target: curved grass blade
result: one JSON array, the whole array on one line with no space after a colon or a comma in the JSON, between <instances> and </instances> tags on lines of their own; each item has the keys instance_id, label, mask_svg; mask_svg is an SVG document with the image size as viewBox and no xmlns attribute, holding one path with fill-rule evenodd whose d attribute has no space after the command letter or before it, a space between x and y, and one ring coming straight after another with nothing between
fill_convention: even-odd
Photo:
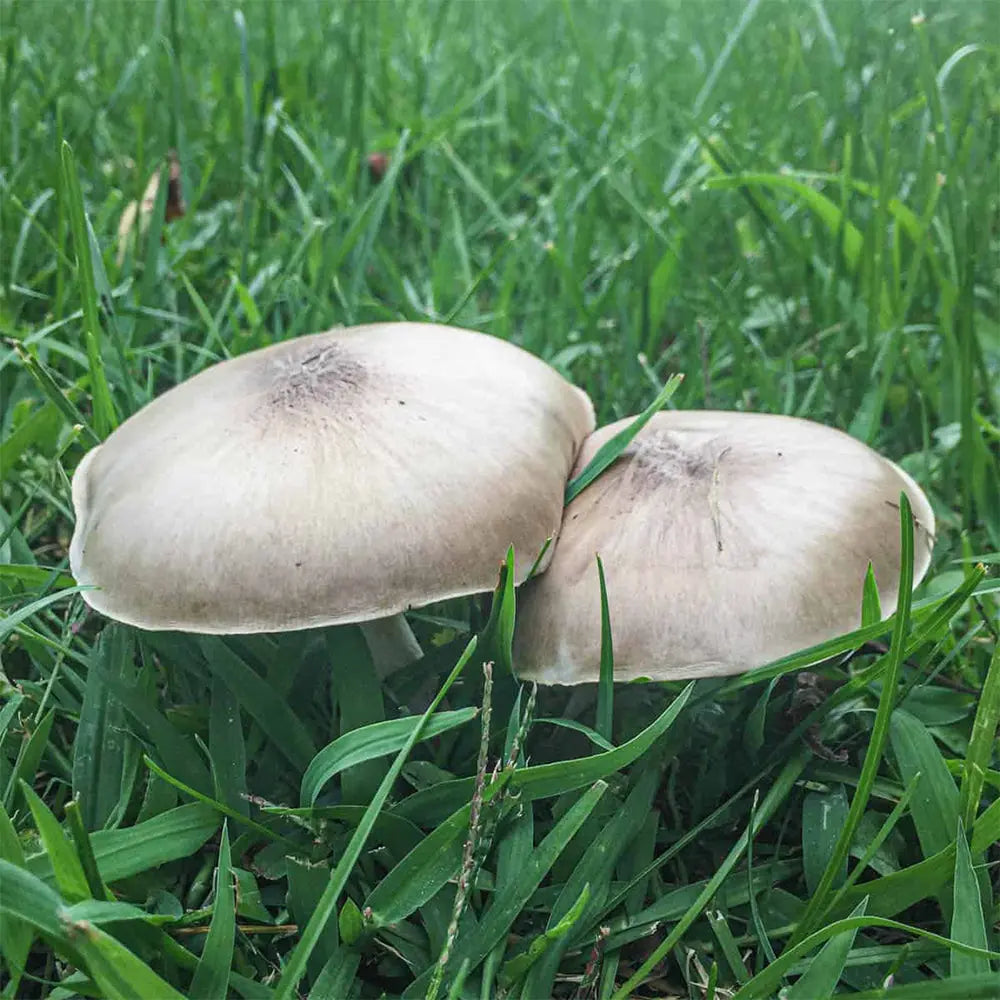
<instances>
[{"instance_id":1,"label":"curved grass blade","mask_svg":"<svg viewBox=\"0 0 1000 1000\"><path fill-rule=\"evenodd\" d=\"M751 837L755 836L787 796L805 768L808 758L801 750L786 764L756 811L753 819L712 878L678 922L641 965L612 995L612 1000L626 1000L680 940L716 893L745 851Z\"/></svg>"},{"instance_id":2,"label":"curved grass blade","mask_svg":"<svg viewBox=\"0 0 1000 1000\"><path fill-rule=\"evenodd\" d=\"M809 968L793 985L783 992L784 1000L814 1000L818 997L833 996L842 974L849 954L853 947L857 932L856 927L828 939L814 959L810 960ZM851 914L852 918L864 916L868 900L863 900Z\"/></svg>"},{"instance_id":3,"label":"curved grass blade","mask_svg":"<svg viewBox=\"0 0 1000 1000\"><path fill-rule=\"evenodd\" d=\"M526 951L505 963L500 972L500 982L508 988L526 975L530 969L545 953L551 945L565 938L570 933L581 916L590 898L590 885L585 884L574 904L563 918L554 926L534 938Z\"/></svg>"},{"instance_id":4,"label":"curved grass blade","mask_svg":"<svg viewBox=\"0 0 1000 1000\"><path fill-rule=\"evenodd\" d=\"M634 438L657 412L662 409L674 394L684 378L680 373L670 377L656 397L642 413L600 448L588 464L567 486L564 501L567 505L619 458Z\"/></svg>"},{"instance_id":5,"label":"curved grass blade","mask_svg":"<svg viewBox=\"0 0 1000 1000\"><path fill-rule=\"evenodd\" d=\"M177 859L186 857L198 850L219 827L218 814L199 802L177 807L127 829L96 832L90 837L99 871L104 882L111 883L135 875ZM45 883L54 878L51 858L46 853L32 855L26 861L26 868Z\"/></svg>"},{"instance_id":6,"label":"curved grass blade","mask_svg":"<svg viewBox=\"0 0 1000 1000\"><path fill-rule=\"evenodd\" d=\"M825 869L789 944L789 948L799 943L817 927L829 903L834 884L848 855L851 843L868 801L889 733L889 727L905 654L912 596L914 547L913 516L906 492L900 494L900 523L901 559L898 608L895 617L891 644L875 721L859 779L847 816Z\"/></svg>"},{"instance_id":7,"label":"curved grass blade","mask_svg":"<svg viewBox=\"0 0 1000 1000\"><path fill-rule=\"evenodd\" d=\"M878 638L893 628L901 610L897 606L897 611L884 622L860 628L842 636L789 655L762 667L753 669L726 682L715 694L721 697L748 686L786 674L832 657L858 649L867 642ZM993 589L994 584L1000 585L1000 580L990 580L983 584L984 568L978 565L971 574L947 596L924 601L912 606L912 621L915 626L907 641L904 658L910 656L922 645L947 628L949 622L970 598ZM862 686L869 681L864 679Z\"/></svg>"},{"instance_id":8,"label":"curved grass blade","mask_svg":"<svg viewBox=\"0 0 1000 1000\"><path fill-rule=\"evenodd\" d=\"M751 1000L763 996L771 996L780 984L781 979L795 962L803 958L819 945L838 935L849 931L872 927L886 928L923 938L950 949L989 960L1000 958L1000 954L971 946L895 920L870 916L857 916L832 922L804 939L796 945L787 947L778 958L759 974L749 981L733 996L732 1000ZM894 988L887 996L896 997Z\"/></svg>"},{"instance_id":9,"label":"curved grass blade","mask_svg":"<svg viewBox=\"0 0 1000 1000\"><path fill-rule=\"evenodd\" d=\"M371 892L365 902L365 908L371 911L371 922L374 927L384 926L401 921L429 901L460 869L462 857L462 840L468 829L472 803L461 807L420 841L382 880ZM483 804L490 802L508 783L509 775L500 774L494 782L486 787L483 794Z\"/></svg>"},{"instance_id":10,"label":"curved grass blade","mask_svg":"<svg viewBox=\"0 0 1000 1000\"><path fill-rule=\"evenodd\" d=\"M613 737L614 661L613 642L606 584L603 563L598 554L596 558L599 579L600 599L601 633L600 663L595 725L596 731L606 740L610 742Z\"/></svg>"},{"instance_id":11,"label":"curved grass blade","mask_svg":"<svg viewBox=\"0 0 1000 1000\"><path fill-rule=\"evenodd\" d=\"M371 829L423 728L435 712L442 699L460 674L476 649L477 639L473 637L458 662L400 751L395 761L381 784L362 821L352 836L323 893L309 922L302 932L299 943L292 952L275 989L275 1000L288 1000L295 995L296 988L305 971L306 964L335 908L348 877L363 849Z\"/></svg>"},{"instance_id":12,"label":"curved grass blade","mask_svg":"<svg viewBox=\"0 0 1000 1000\"><path fill-rule=\"evenodd\" d=\"M29 618L48 607L66 598L92 588L89 586L76 586L69 587L34 601L9 614L0 615L0 645L4 642L10 634Z\"/></svg>"},{"instance_id":13,"label":"curved grass blade","mask_svg":"<svg viewBox=\"0 0 1000 1000\"><path fill-rule=\"evenodd\" d=\"M565 719L552 717L534 719L534 725L546 724L568 729L578 732L586 737L596 746L602 750L609 751L615 749L614 744L607 740L597 732L589 727L572 719Z\"/></svg>"},{"instance_id":14,"label":"curved grass blade","mask_svg":"<svg viewBox=\"0 0 1000 1000\"><path fill-rule=\"evenodd\" d=\"M171 775L150 758L144 755L143 762L147 768L164 781L184 794L209 807L218 813L243 825L261 835L264 839L283 842L293 850L298 850L300 845L296 842L252 819L225 803L205 795Z\"/></svg>"},{"instance_id":15,"label":"curved grass blade","mask_svg":"<svg viewBox=\"0 0 1000 1000\"><path fill-rule=\"evenodd\" d=\"M905 984L893 985L891 989L884 988L851 993L852 1000L997 1000L997 985L996 976L992 973L986 976L954 977L944 980L924 981Z\"/></svg>"},{"instance_id":16,"label":"curved grass blade","mask_svg":"<svg viewBox=\"0 0 1000 1000\"><path fill-rule=\"evenodd\" d=\"M656 720L631 740L609 751L576 760L550 763L521 769L514 772L511 783L513 789L521 790L524 801L559 795L584 787L628 766L654 744L676 720L690 697L695 685L692 681L677 695L668 707Z\"/></svg>"},{"instance_id":17,"label":"curved grass blade","mask_svg":"<svg viewBox=\"0 0 1000 1000\"><path fill-rule=\"evenodd\" d=\"M512 790L520 790L522 801L527 802L542 798L554 797L589 785L627 767L649 749L677 719L694 690L695 682L690 682L675 698L659 717L631 740L605 752L581 758L516 769L510 778ZM395 814L422 823L450 815L471 797L474 778L464 778L442 783L411 795L392 809Z\"/></svg>"},{"instance_id":18,"label":"curved grass blade","mask_svg":"<svg viewBox=\"0 0 1000 1000\"><path fill-rule=\"evenodd\" d=\"M0 898L0 913L7 917L13 917L31 925L53 943L59 953L89 974L102 995L112 1000L133 1000L137 997L155 997L159 1000L183 1000L183 996L114 938L107 934L89 920L74 919L73 912L51 888L29 872L0 859L0 882L4 886Z\"/></svg>"},{"instance_id":19,"label":"curved grass blade","mask_svg":"<svg viewBox=\"0 0 1000 1000\"><path fill-rule=\"evenodd\" d=\"M340 737L321 750L311 761L302 778L300 796L303 805L313 805L325 784L337 774L349 767L396 752L405 745L413 731L421 725L421 717L413 716L388 720L353 730ZM427 740L466 723L477 717L478 709L473 706L437 714L422 728L420 740Z\"/></svg>"}]
</instances>

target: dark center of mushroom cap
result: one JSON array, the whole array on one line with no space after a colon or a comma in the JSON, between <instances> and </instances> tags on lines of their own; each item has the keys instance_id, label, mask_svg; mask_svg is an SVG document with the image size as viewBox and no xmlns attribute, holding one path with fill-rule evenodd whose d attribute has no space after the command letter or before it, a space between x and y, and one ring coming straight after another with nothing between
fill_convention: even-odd
<instances>
[{"instance_id":1,"label":"dark center of mushroom cap","mask_svg":"<svg viewBox=\"0 0 1000 1000\"><path fill-rule=\"evenodd\" d=\"M720 459L728 449L720 438L713 436L682 434L660 430L651 430L647 427L626 453L631 459L628 473L633 481L651 489L664 485L675 488L684 481L693 485L710 483L715 475Z\"/></svg>"},{"instance_id":2,"label":"dark center of mushroom cap","mask_svg":"<svg viewBox=\"0 0 1000 1000\"><path fill-rule=\"evenodd\" d=\"M260 377L266 387L260 406L261 415L268 418L278 414L287 414L314 417L323 411L355 404L370 380L370 371L346 350L342 344L332 343L318 345L306 341L289 343L290 350L275 355L271 366L262 371Z\"/></svg>"}]
</instances>

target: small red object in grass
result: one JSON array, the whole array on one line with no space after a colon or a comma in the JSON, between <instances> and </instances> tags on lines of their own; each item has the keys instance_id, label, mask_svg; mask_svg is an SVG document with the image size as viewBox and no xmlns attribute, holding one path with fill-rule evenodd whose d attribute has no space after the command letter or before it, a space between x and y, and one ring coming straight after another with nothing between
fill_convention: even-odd
<instances>
[{"instance_id":1,"label":"small red object in grass","mask_svg":"<svg viewBox=\"0 0 1000 1000\"><path fill-rule=\"evenodd\" d=\"M378 152L368 153L366 159L370 176L372 181L377 183L382 180L388 169L390 160L387 154Z\"/></svg>"}]
</instances>

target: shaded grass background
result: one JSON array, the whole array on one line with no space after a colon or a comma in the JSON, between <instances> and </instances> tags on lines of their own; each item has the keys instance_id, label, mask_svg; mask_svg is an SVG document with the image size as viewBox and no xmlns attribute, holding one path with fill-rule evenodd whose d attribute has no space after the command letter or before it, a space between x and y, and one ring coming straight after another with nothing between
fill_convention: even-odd
<instances>
[{"instance_id":1,"label":"shaded grass background","mask_svg":"<svg viewBox=\"0 0 1000 1000\"><path fill-rule=\"evenodd\" d=\"M385 758L353 763L304 814L276 815L265 802L299 807L299 781L315 754L337 737L414 705L424 677L405 674L379 690L353 629L218 642L104 627L70 594L58 599L72 519L67 479L86 448L145 400L218 358L332 325L400 318L454 322L510 338L544 357L592 394L602 423L641 410L676 370L687 375L669 405L791 412L846 429L902 463L930 493L940 524L933 571L918 600L965 588L933 622L919 609L888 657L875 647L808 682L702 683L664 737L604 787L498 806L444 987L461 995L613 995L665 939L670 945L644 994L767 996L802 973L787 951L838 918L886 918L981 949L996 948L1000 678L996 589L971 573L1000 549L1000 334L996 287L1000 82L995 3L926 5L923 16L899 4L361 3L173 3L1 4L0 595L4 703L0 715L3 860L42 879L110 935L78 946L57 914L42 935L87 973L71 980L51 949L36 945L10 995L120 994L154 974L177 989L265 995L309 919L361 813L389 768ZM312 996L401 994L433 966L447 936L454 889L446 884L412 910L415 865L398 870L409 851L470 798L480 737L473 722L418 745L346 886L352 903L307 958ZM992 995L989 960L895 928L867 928L834 935L797 994L931 980L926 993ZM119 216L171 146L179 150L187 216L137 242L119 269L114 238ZM819 885L836 892L844 871L824 875L859 781L879 698L898 701L847 862L859 884L803 910ZM599 728L586 705L574 729L538 720L526 735L530 763L563 760L566 781L608 735L605 691ZM444 679L484 610L459 601L415 622L431 658L422 670ZM615 692L611 742L621 746L658 715L677 690L632 687ZM497 678L491 759L510 749L517 727L513 682ZM449 695L452 708L480 704L482 681L474 661ZM4 974L17 965L24 914L5 914ZM455 874L464 817L432 880ZM559 718L567 698L542 691L535 717ZM370 150L390 153L391 170L377 183L364 164ZM404 915L390 925L362 913L371 896ZM538 883L499 895L534 857ZM222 807L197 804L145 762ZM160 920L96 908L131 903ZM147 973L122 961L121 947L150 965ZM600 840L617 815L637 822ZM79 795L77 827L62 807ZM51 826L29 789L59 817Z\"/></svg>"}]
</instances>

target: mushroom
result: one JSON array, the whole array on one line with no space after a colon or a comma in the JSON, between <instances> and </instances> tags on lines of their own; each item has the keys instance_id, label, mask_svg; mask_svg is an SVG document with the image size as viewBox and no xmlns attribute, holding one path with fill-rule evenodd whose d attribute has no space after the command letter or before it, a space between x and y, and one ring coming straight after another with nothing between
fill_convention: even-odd
<instances>
[{"instance_id":1,"label":"mushroom","mask_svg":"<svg viewBox=\"0 0 1000 1000\"><path fill-rule=\"evenodd\" d=\"M600 660L600 591L595 555L602 557L612 626L615 680L674 679L739 673L858 628L866 569L871 561L885 613L896 607L900 556L898 503L901 491L910 499L915 523L914 583L928 570L935 518L925 495L904 471L845 433L801 419L766 414L673 411L659 413L640 431L618 461L568 505L548 572L521 588L513 659L519 676L546 684L574 684L598 680ZM631 418L598 430L587 439L577 461L578 474L601 446L630 422Z\"/></svg>"},{"instance_id":2,"label":"mushroom","mask_svg":"<svg viewBox=\"0 0 1000 1000\"><path fill-rule=\"evenodd\" d=\"M87 603L106 616L143 628L226 634L285 630L384 619L416 606L492 589L508 546L516 547L515 578L523 581L547 539L559 531L567 474L595 419L590 399L543 361L499 338L446 326L400 322L349 328L292 339L215 365L157 397L85 456L72 479L76 525L69 562ZM420 653L403 619L368 627L370 644L383 672Z\"/></svg>"}]
</instances>

